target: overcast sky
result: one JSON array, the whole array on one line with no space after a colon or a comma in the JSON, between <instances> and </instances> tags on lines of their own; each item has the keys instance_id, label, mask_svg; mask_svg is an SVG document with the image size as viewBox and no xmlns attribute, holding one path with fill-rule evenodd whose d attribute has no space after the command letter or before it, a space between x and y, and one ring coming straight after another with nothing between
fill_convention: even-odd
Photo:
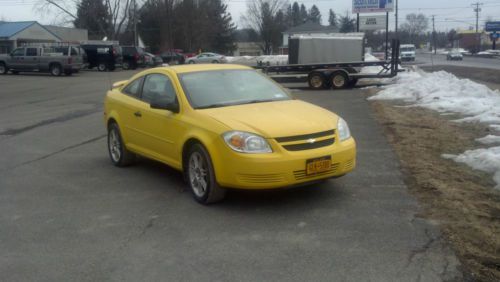
<instances>
[{"instance_id":1,"label":"overcast sky","mask_svg":"<svg viewBox=\"0 0 500 282\"><path fill-rule=\"evenodd\" d=\"M399 0L400 14L400 22L404 22L405 15L409 13L422 13L428 16L436 15L436 29L441 30L447 30L453 28L467 28L475 24L475 14L471 5L474 2L467 0ZM53 24L61 19L51 15L44 15L37 11L35 4L40 0L0 0L0 20L16 21L29 20L36 20L45 24ZM303 0L296 2L303 3L309 8L314 4L318 6L323 16L323 24L326 24L328 19L328 10L332 9L337 13L351 13L352 7L352 0ZM485 1L478 1L483 3L482 10L480 14L480 25L483 25L486 20L491 19L500 21L500 0L483 0ZM234 20L240 28L244 26L241 20L241 16L246 12L247 0L224 0L228 5ZM391 29L394 29L394 14L391 14Z\"/></svg>"}]
</instances>

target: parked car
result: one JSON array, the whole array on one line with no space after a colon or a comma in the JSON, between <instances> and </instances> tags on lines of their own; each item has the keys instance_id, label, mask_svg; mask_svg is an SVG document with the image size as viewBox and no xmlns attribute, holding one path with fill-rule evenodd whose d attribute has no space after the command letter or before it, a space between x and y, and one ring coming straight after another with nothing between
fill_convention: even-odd
<instances>
[{"instance_id":1,"label":"parked car","mask_svg":"<svg viewBox=\"0 0 500 282\"><path fill-rule=\"evenodd\" d=\"M131 69L135 69L138 67L143 67L144 65L144 52L141 47L129 46L122 46L122 53L123 59L122 68L125 70Z\"/></svg>"},{"instance_id":2,"label":"parked car","mask_svg":"<svg viewBox=\"0 0 500 282\"><path fill-rule=\"evenodd\" d=\"M114 71L118 67L122 65L122 54L121 47L116 43L102 41L104 42L97 42L86 44L82 44L81 46L85 51L87 58L87 62L89 70L97 67L98 71Z\"/></svg>"},{"instance_id":3,"label":"parked car","mask_svg":"<svg viewBox=\"0 0 500 282\"><path fill-rule=\"evenodd\" d=\"M145 51L144 56L145 65L149 67L154 67L159 66L163 64L163 62L162 58L151 53L146 52Z\"/></svg>"},{"instance_id":4,"label":"parked car","mask_svg":"<svg viewBox=\"0 0 500 282\"><path fill-rule=\"evenodd\" d=\"M190 64L209 63L227 63L227 60L225 56L219 54L213 53L202 53L194 57L186 59L186 63Z\"/></svg>"},{"instance_id":5,"label":"parked car","mask_svg":"<svg viewBox=\"0 0 500 282\"><path fill-rule=\"evenodd\" d=\"M266 76L249 67L236 65L194 65L151 69L139 73L128 80L116 82L106 96L104 108L105 125L108 132L108 151L112 163L119 167L130 165L138 154L164 163L183 172L194 197L200 203L207 204L222 200L227 188L252 189L271 189L311 183L321 180L345 175L354 169L356 161L356 144L350 133L347 123L339 116L320 107L293 98L286 90Z\"/></svg>"},{"instance_id":6,"label":"parked car","mask_svg":"<svg viewBox=\"0 0 500 282\"><path fill-rule=\"evenodd\" d=\"M183 54L173 51L166 51L164 52L163 52L159 55L162 59L164 63L167 63L173 65L180 64L184 64L185 62L185 58Z\"/></svg>"},{"instance_id":7,"label":"parked car","mask_svg":"<svg viewBox=\"0 0 500 282\"><path fill-rule=\"evenodd\" d=\"M83 65L83 57L79 50L78 46L72 45L68 45L66 46L33 46L17 48L9 54L0 55L0 74L5 74L10 71L14 74L21 72L49 72L54 76L59 76L62 74L71 75L81 69Z\"/></svg>"},{"instance_id":8,"label":"parked car","mask_svg":"<svg viewBox=\"0 0 500 282\"><path fill-rule=\"evenodd\" d=\"M454 50L456 49L452 50L447 54L447 60L463 60L463 56L461 52L458 50Z\"/></svg>"}]
</instances>

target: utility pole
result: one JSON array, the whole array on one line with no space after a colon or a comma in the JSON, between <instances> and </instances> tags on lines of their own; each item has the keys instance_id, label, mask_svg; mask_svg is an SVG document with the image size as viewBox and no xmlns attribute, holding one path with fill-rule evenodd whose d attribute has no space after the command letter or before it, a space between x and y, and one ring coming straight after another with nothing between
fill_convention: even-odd
<instances>
[{"instance_id":1,"label":"utility pole","mask_svg":"<svg viewBox=\"0 0 500 282\"><path fill-rule=\"evenodd\" d=\"M133 19L134 37L134 47L137 47L138 43L137 25L137 11L136 0L133 0Z\"/></svg>"},{"instance_id":2,"label":"utility pole","mask_svg":"<svg viewBox=\"0 0 500 282\"><path fill-rule=\"evenodd\" d=\"M434 50L434 54L436 54L437 53L436 40L435 22L435 15L432 15L432 23L433 27L432 38L432 43Z\"/></svg>"},{"instance_id":3,"label":"utility pole","mask_svg":"<svg viewBox=\"0 0 500 282\"><path fill-rule=\"evenodd\" d=\"M398 0L396 0L395 7L395 32L396 38L399 38L398 33L398 13L399 15L398 10Z\"/></svg>"},{"instance_id":4,"label":"utility pole","mask_svg":"<svg viewBox=\"0 0 500 282\"><path fill-rule=\"evenodd\" d=\"M480 44L481 40L479 32L479 14L481 11L481 10L480 6L484 4L482 3L477 2L477 3L471 5L475 7L474 10L475 14L476 12L476 52L480 52Z\"/></svg>"}]
</instances>

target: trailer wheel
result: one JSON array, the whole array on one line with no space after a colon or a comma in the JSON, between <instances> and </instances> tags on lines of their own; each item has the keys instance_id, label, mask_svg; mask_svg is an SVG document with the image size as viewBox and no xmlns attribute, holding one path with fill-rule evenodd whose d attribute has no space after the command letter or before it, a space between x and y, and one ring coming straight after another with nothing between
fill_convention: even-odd
<instances>
[{"instance_id":1,"label":"trailer wheel","mask_svg":"<svg viewBox=\"0 0 500 282\"><path fill-rule=\"evenodd\" d=\"M349 82L348 78L346 73L339 71L332 73L330 81L333 89L342 89L347 87Z\"/></svg>"},{"instance_id":2,"label":"trailer wheel","mask_svg":"<svg viewBox=\"0 0 500 282\"><path fill-rule=\"evenodd\" d=\"M314 72L309 75L308 80L309 87L314 90L320 90L325 88L326 82L325 76L321 73L317 72Z\"/></svg>"}]
</instances>

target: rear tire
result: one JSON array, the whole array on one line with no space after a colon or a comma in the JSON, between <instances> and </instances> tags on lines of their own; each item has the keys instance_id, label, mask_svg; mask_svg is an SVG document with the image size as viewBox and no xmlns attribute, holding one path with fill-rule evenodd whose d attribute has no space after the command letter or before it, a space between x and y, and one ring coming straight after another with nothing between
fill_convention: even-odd
<instances>
[{"instance_id":1,"label":"rear tire","mask_svg":"<svg viewBox=\"0 0 500 282\"><path fill-rule=\"evenodd\" d=\"M5 63L0 63L0 75L3 75L7 73L8 72L8 68L6 67Z\"/></svg>"},{"instance_id":2,"label":"rear tire","mask_svg":"<svg viewBox=\"0 0 500 282\"><path fill-rule=\"evenodd\" d=\"M309 75L308 80L309 87L314 90L321 90L326 88L326 81L325 77L322 73L316 72L314 72Z\"/></svg>"},{"instance_id":3,"label":"rear tire","mask_svg":"<svg viewBox=\"0 0 500 282\"><path fill-rule=\"evenodd\" d=\"M211 62L214 64L219 64L219 61L215 60Z\"/></svg>"},{"instance_id":4,"label":"rear tire","mask_svg":"<svg viewBox=\"0 0 500 282\"><path fill-rule=\"evenodd\" d=\"M226 190L218 185L216 181L214 168L208 151L200 144L195 144L191 146L188 155L186 169L187 179L194 198L199 203L207 205L221 201L225 196Z\"/></svg>"},{"instance_id":5,"label":"rear tire","mask_svg":"<svg viewBox=\"0 0 500 282\"><path fill-rule=\"evenodd\" d=\"M61 66L57 64L53 64L50 68L50 72L52 76L61 76L62 72L62 70Z\"/></svg>"},{"instance_id":6,"label":"rear tire","mask_svg":"<svg viewBox=\"0 0 500 282\"><path fill-rule=\"evenodd\" d=\"M348 79L347 75L343 72L341 71L337 71L332 74L330 79L332 88L335 89L343 89L347 87L348 83Z\"/></svg>"},{"instance_id":7,"label":"rear tire","mask_svg":"<svg viewBox=\"0 0 500 282\"><path fill-rule=\"evenodd\" d=\"M97 67L98 71L102 72L107 71L107 66L104 62L100 62L102 63L99 63Z\"/></svg>"},{"instance_id":8,"label":"rear tire","mask_svg":"<svg viewBox=\"0 0 500 282\"><path fill-rule=\"evenodd\" d=\"M108 152L111 160L114 165L118 167L125 167L135 162L136 156L135 154L127 150L124 143L122 138L121 133L117 124L113 122L109 125L108 130L108 136L107 140L108 148Z\"/></svg>"},{"instance_id":9,"label":"rear tire","mask_svg":"<svg viewBox=\"0 0 500 282\"><path fill-rule=\"evenodd\" d=\"M125 61L125 62L122 63L122 66L123 70L129 70L130 68L130 63Z\"/></svg>"}]
</instances>

